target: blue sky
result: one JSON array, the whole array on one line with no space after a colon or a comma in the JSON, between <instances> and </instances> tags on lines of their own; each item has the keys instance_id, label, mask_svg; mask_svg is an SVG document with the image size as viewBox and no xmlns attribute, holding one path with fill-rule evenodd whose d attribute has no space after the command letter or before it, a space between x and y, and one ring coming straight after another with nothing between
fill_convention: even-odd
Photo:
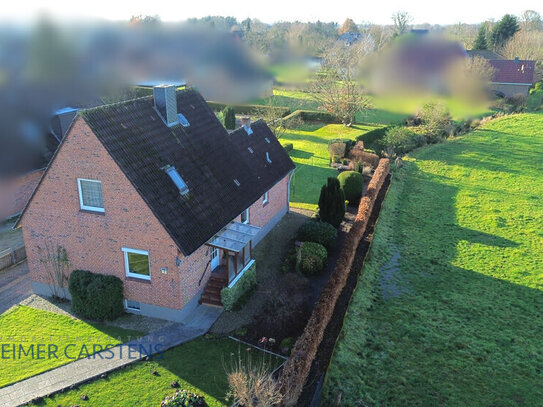
<instances>
[{"instance_id":1,"label":"blue sky","mask_svg":"<svg viewBox=\"0 0 543 407\"><path fill-rule=\"evenodd\" d=\"M95 0L84 3L71 0L52 0L48 1L29 0L25 1L10 1L0 7L0 20L29 20L35 18L41 11L50 16L63 20L94 18L113 20L126 20L132 15L159 15L163 21L183 20L190 17L200 17L210 15L231 15L241 20L247 17L257 18L265 22L286 21L331 21L342 22L347 17L353 18L357 23L370 22L381 24L390 24L393 11L404 10L411 14L414 23L454 24L458 22L475 23L490 19L498 19L506 13L519 15L524 10L531 9L543 14L543 1L519 0L514 2L465 0L448 1L396 0L384 0L377 2L362 0L335 0L327 2L320 0L305 1L279 0L267 1L263 0L193 1L132 0L128 1Z\"/></svg>"}]
</instances>

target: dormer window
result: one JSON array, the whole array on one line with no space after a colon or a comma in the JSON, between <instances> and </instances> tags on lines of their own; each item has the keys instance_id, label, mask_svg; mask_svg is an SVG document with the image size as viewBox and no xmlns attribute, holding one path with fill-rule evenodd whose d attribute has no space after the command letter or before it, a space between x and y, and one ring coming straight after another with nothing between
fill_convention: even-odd
<instances>
[{"instance_id":1,"label":"dormer window","mask_svg":"<svg viewBox=\"0 0 543 407\"><path fill-rule=\"evenodd\" d=\"M187 185L182 178L174 166L169 166L165 168L166 172L172 180L179 190L180 194L184 195L185 194L189 192L188 186Z\"/></svg>"},{"instance_id":2,"label":"dormer window","mask_svg":"<svg viewBox=\"0 0 543 407\"><path fill-rule=\"evenodd\" d=\"M85 179L77 178L78 185L80 204L80 208L84 210L103 213L105 212L102 191L102 186L101 181L97 180Z\"/></svg>"}]
</instances>

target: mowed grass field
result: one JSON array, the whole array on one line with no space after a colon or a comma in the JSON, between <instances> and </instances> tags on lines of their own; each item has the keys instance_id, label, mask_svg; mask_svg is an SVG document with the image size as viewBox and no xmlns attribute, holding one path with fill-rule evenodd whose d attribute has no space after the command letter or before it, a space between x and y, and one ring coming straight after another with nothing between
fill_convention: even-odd
<instances>
[{"instance_id":1,"label":"mowed grass field","mask_svg":"<svg viewBox=\"0 0 543 407\"><path fill-rule=\"evenodd\" d=\"M67 316L23 306L17 306L0 315L0 342L2 346L2 359L0 363L0 388L43 372L71 362L75 359L84 358L100 350L107 345L115 345L142 336L141 332L127 330L109 326L99 323L89 323Z\"/></svg>"},{"instance_id":2,"label":"mowed grass field","mask_svg":"<svg viewBox=\"0 0 543 407\"><path fill-rule=\"evenodd\" d=\"M327 375L321 405L331 405L338 393L342 391L342 406L542 406L543 399L543 114L525 114L498 119L459 139L423 148L415 152L403 168L395 173L377 225L372 246L349 307Z\"/></svg>"},{"instance_id":3,"label":"mowed grass field","mask_svg":"<svg viewBox=\"0 0 543 407\"><path fill-rule=\"evenodd\" d=\"M41 405L50 406L67 406L76 405L94 407L112 406L121 407L146 406L159 406L162 399L167 395L173 395L176 389L170 386L175 379L179 382L180 388L202 395L209 407L222 407L231 405L226 399L228 389L227 372L231 372L239 357L245 365L250 362L254 366L263 363L271 370L279 366L283 360L244 345L227 338L206 339L202 337L173 348L165 352L160 360L156 360L136 362L126 368L111 373L105 378L81 385L75 390L71 390L45 399ZM87 395L88 400L81 401L82 395Z\"/></svg>"},{"instance_id":4,"label":"mowed grass field","mask_svg":"<svg viewBox=\"0 0 543 407\"><path fill-rule=\"evenodd\" d=\"M376 125L354 125L350 127L346 127L340 124L312 124L308 123L287 131L280 139L281 144L292 143L294 149L289 154L296 165L296 170L291 183L291 192L290 201L292 206L308 209L316 209L322 185L326 183L327 178L337 176L338 172L329 166L328 142L333 139L344 138L353 140L357 137L382 126Z\"/></svg>"}]
</instances>

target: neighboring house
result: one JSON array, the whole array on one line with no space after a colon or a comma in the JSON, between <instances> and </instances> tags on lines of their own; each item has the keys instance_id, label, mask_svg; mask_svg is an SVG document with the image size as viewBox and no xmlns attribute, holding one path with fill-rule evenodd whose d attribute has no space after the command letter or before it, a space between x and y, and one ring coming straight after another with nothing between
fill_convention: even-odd
<instances>
[{"instance_id":1,"label":"neighboring house","mask_svg":"<svg viewBox=\"0 0 543 407\"><path fill-rule=\"evenodd\" d=\"M46 243L63 246L69 255L70 270L81 269L117 276L123 280L126 309L133 312L178 321L190 314L200 301L219 306L221 286L233 285L252 263L252 249L289 210L289 184L294 164L263 120L248 124L229 134L220 123L201 95L190 89L175 92L175 86L156 86L152 96L80 111L48 167L18 223L22 225L33 288L36 293L50 296L52 283L37 250Z\"/></svg>"},{"instance_id":2,"label":"neighboring house","mask_svg":"<svg viewBox=\"0 0 543 407\"><path fill-rule=\"evenodd\" d=\"M489 60L490 65L493 67L495 71L491 81L491 88L494 92L509 96L522 95L527 96L534 83L535 61L523 60L516 58L513 60Z\"/></svg>"}]
</instances>

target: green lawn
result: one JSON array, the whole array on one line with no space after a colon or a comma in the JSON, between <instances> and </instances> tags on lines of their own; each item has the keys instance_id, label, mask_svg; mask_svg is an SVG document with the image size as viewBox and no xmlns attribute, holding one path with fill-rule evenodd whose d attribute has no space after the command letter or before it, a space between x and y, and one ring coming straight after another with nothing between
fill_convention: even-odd
<instances>
[{"instance_id":1,"label":"green lawn","mask_svg":"<svg viewBox=\"0 0 543 407\"><path fill-rule=\"evenodd\" d=\"M341 390L343 405L409 406L537 406L543 401L543 208L543 115L525 114L495 120L482 128L459 139L423 148L413 154L404 167L395 173L379 219L371 249L350 305L328 372L321 405L328 405Z\"/></svg>"},{"instance_id":2,"label":"green lawn","mask_svg":"<svg viewBox=\"0 0 543 407\"><path fill-rule=\"evenodd\" d=\"M204 396L207 403L210 407L228 406L225 398L228 388L226 372L231 370L234 359L241 358L254 364L263 361L275 368L283 361L252 348L248 354L246 346L229 339L210 339L200 338L176 347L164 353L163 358L157 361L137 362L124 369L112 373L106 378L82 385L76 390L69 391L46 399L43 405L50 406L66 405L95 406L99 407L111 405L111 401L115 400L115 407L150 406L158 406L164 397L176 392L170 385L172 381L178 380L180 388L195 392ZM89 397L89 401L81 401L80 398L84 393ZM152 375L153 370L159 375Z\"/></svg>"},{"instance_id":3,"label":"green lawn","mask_svg":"<svg viewBox=\"0 0 543 407\"><path fill-rule=\"evenodd\" d=\"M328 140L339 138L345 138L354 139L358 136L379 127L378 125L354 125L350 127L346 127L340 124L305 124L295 129L289 130L279 139L282 144L291 143L295 149L289 153L297 168L291 183L291 206L309 209L316 209L321 187L325 183L327 178L337 176L337 171L329 166Z\"/></svg>"},{"instance_id":4,"label":"green lawn","mask_svg":"<svg viewBox=\"0 0 543 407\"><path fill-rule=\"evenodd\" d=\"M97 323L89 323L67 316L23 306L18 306L0 315L0 342L2 346L2 354L0 382L0 387L16 382L73 361L70 357L74 358L85 357L89 354L95 353L92 346L97 345L116 344L141 336L140 332L133 331L112 327ZM84 344L89 353L85 353ZM15 348L15 359L12 355Z\"/></svg>"}]
</instances>

